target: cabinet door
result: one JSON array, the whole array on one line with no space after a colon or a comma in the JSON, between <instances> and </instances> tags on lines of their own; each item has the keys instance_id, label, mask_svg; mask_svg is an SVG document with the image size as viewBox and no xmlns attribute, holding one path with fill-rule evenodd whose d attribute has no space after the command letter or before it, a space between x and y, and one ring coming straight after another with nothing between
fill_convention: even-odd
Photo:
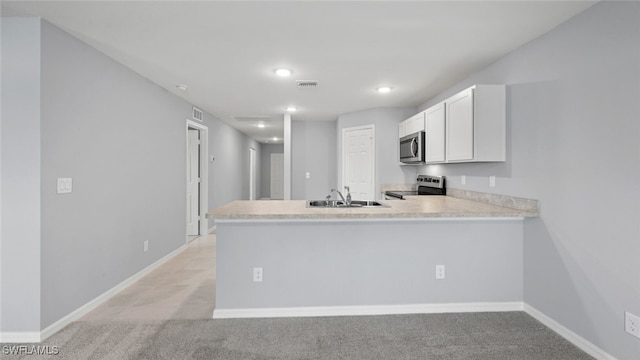
<instances>
[{"instance_id":1,"label":"cabinet door","mask_svg":"<svg viewBox=\"0 0 640 360\"><path fill-rule=\"evenodd\" d=\"M420 131L424 131L425 129L424 116L424 111L413 116L407 120L406 119L405 131L405 135L409 135Z\"/></svg>"},{"instance_id":2,"label":"cabinet door","mask_svg":"<svg viewBox=\"0 0 640 360\"><path fill-rule=\"evenodd\" d=\"M446 101L446 158L447 162L473 160L474 138L474 126L473 89L468 89L452 97Z\"/></svg>"},{"instance_id":3,"label":"cabinet door","mask_svg":"<svg viewBox=\"0 0 640 360\"><path fill-rule=\"evenodd\" d=\"M426 110L425 114L426 130L426 162L428 163L445 162L445 104L441 103Z\"/></svg>"}]
</instances>

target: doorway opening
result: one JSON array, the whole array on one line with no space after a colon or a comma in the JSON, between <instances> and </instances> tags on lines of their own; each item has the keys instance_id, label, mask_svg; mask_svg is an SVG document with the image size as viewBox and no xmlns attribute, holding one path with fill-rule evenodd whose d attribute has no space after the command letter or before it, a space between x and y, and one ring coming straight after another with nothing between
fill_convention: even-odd
<instances>
[{"instance_id":1,"label":"doorway opening","mask_svg":"<svg viewBox=\"0 0 640 360\"><path fill-rule=\"evenodd\" d=\"M205 215L208 208L208 168L207 164L208 144L208 128L202 124L186 119L186 236L188 242L200 236L208 234L208 225Z\"/></svg>"},{"instance_id":2,"label":"doorway opening","mask_svg":"<svg viewBox=\"0 0 640 360\"><path fill-rule=\"evenodd\" d=\"M275 200L280 200L284 199L284 153L272 153L270 156L270 199Z\"/></svg>"}]
</instances>

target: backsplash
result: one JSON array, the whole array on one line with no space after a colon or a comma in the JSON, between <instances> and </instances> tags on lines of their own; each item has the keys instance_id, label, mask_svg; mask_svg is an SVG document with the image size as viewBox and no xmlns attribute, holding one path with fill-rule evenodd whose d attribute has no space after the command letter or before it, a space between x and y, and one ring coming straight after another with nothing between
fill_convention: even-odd
<instances>
[{"instance_id":1,"label":"backsplash","mask_svg":"<svg viewBox=\"0 0 640 360\"><path fill-rule=\"evenodd\" d=\"M416 190L417 185L415 184L382 184L381 187L381 192L383 193L387 191L412 191Z\"/></svg>"},{"instance_id":2,"label":"backsplash","mask_svg":"<svg viewBox=\"0 0 640 360\"><path fill-rule=\"evenodd\" d=\"M447 196L459 198L484 203L521 210L539 212L539 201L537 200L501 195L464 190L451 188L447 188Z\"/></svg>"}]
</instances>

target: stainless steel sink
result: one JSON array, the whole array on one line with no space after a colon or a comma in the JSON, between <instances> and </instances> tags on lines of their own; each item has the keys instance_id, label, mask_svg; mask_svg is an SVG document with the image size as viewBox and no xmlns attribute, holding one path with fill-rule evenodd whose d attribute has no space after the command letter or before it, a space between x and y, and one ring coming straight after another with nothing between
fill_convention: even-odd
<instances>
[{"instance_id":1,"label":"stainless steel sink","mask_svg":"<svg viewBox=\"0 0 640 360\"><path fill-rule=\"evenodd\" d=\"M369 200L353 200L350 206L348 206L341 200L311 200L306 202L306 207L315 208L343 208L350 207L354 208L365 207L389 207L384 204L377 201Z\"/></svg>"},{"instance_id":2,"label":"stainless steel sink","mask_svg":"<svg viewBox=\"0 0 640 360\"><path fill-rule=\"evenodd\" d=\"M338 207L346 207L345 203L343 201L337 200L315 200L311 201L307 201L307 207L333 207L331 208Z\"/></svg>"},{"instance_id":3,"label":"stainless steel sink","mask_svg":"<svg viewBox=\"0 0 640 360\"><path fill-rule=\"evenodd\" d=\"M371 200L352 200L352 205L360 206L365 207L388 207L388 206L384 204L377 201Z\"/></svg>"}]
</instances>

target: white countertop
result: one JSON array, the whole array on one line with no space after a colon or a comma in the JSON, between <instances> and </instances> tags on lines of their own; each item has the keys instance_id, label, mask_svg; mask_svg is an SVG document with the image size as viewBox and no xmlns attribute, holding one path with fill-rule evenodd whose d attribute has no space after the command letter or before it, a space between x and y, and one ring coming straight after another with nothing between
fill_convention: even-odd
<instances>
[{"instance_id":1,"label":"white countertop","mask_svg":"<svg viewBox=\"0 0 640 360\"><path fill-rule=\"evenodd\" d=\"M336 208L307 208L305 200L269 200L247 201L234 201L206 213L207 218L244 220L281 219L395 219L444 218L513 218L536 217L540 214L536 211L526 211L447 196L416 196L403 200L381 200L380 202L390 207Z\"/></svg>"}]
</instances>

